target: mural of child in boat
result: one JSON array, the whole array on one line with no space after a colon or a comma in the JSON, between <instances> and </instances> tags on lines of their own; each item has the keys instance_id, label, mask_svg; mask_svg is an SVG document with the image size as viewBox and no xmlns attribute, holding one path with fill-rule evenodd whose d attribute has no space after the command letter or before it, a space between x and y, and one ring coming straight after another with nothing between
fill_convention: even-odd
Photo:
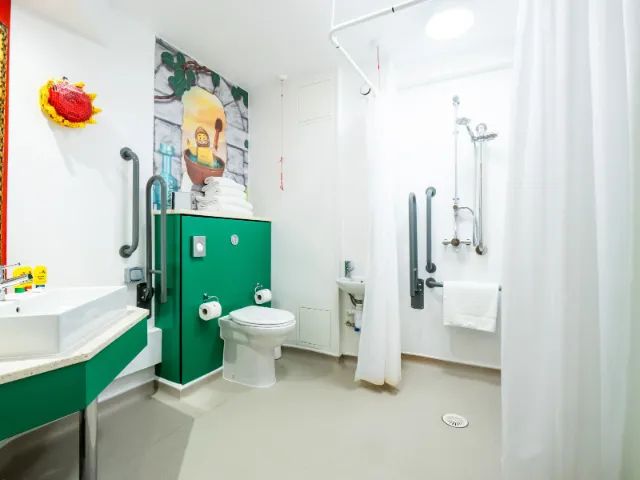
<instances>
[{"instance_id":1,"label":"mural of child in boat","mask_svg":"<svg viewBox=\"0 0 640 480\"><path fill-rule=\"evenodd\" d=\"M249 142L248 137L248 93L161 39L156 38L154 136L154 173L162 175L168 186L168 207L172 207L172 191L190 191L199 196L205 178L212 176L229 178L247 187L248 183ZM155 191L154 203L159 206L159 190Z\"/></svg>"}]
</instances>

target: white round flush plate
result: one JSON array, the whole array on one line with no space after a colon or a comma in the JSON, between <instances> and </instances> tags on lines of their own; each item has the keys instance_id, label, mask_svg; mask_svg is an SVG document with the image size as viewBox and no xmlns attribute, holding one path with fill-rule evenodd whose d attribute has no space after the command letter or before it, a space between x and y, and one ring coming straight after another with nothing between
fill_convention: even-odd
<instances>
[{"instance_id":1,"label":"white round flush plate","mask_svg":"<svg viewBox=\"0 0 640 480\"><path fill-rule=\"evenodd\" d=\"M239 238L238 235L235 234L231 236L231 244L235 246L237 246L239 242Z\"/></svg>"}]
</instances>

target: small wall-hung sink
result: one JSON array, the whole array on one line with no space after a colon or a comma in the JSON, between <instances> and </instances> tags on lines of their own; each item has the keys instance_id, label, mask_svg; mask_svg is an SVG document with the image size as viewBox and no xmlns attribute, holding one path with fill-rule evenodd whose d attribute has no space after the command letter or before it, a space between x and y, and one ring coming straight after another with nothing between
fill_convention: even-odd
<instances>
[{"instance_id":1,"label":"small wall-hung sink","mask_svg":"<svg viewBox=\"0 0 640 480\"><path fill-rule=\"evenodd\" d=\"M356 297L363 297L365 292L365 276L353 276L351 277L342 277L337 279L337 284L339 288L345 292L353 295Z\"/></svg>"},{"instance_id":2,"label":"small wall-hung sink","mask_svg":"<svg viewBox=\"0 0 640 480\"><path fill-rule=\"evenodd\" d=\"M5 301L0 301L0 359L52 355L64 352L111 325L127 307L126 287L90 287L86 288L48 289L41 292L35 291L7 296Z\"/></svg>"}]
</instances>

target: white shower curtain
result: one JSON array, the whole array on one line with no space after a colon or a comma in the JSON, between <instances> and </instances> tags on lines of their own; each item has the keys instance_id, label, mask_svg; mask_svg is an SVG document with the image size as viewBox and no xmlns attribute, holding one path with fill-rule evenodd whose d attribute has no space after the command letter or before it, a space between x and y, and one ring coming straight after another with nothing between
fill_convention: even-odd
<instances>
[{"instance_id":1,"label":"white shower curtain","mask_svg":"<svg viewBox=\"0 0 640 480\"><path fill-rule=\"evenodd\" d=\"M355 381L364 380L373 384L397 386L401 379L401 349L399 313L398 256L394 207L394 191L395 183L393 175L394 152L392 146L392 125L394 89L393 82L387 79L384 91L375 97L369 99L367 133L367 171L370 209L369 214L369 265L366 280L366 291Z\"/></svg>"},{"instance_id":2,"label":"white shower curtain","mask_svg":"<svg viewBox=\"0 0 640 480\"><path fill-rule=\"evenodd\" d=\"M521 0L515 65L516 77L509 175L504 285L503 364L503 478L510 480L607 480L640 478L637 464L640 404L638 400L639 365L633 372L629 347L640 349L638 305L638 265L640 198L638 194L640 85L638 73L640 58L640 10L637 0Z\"/></svg>"}]
</instances>

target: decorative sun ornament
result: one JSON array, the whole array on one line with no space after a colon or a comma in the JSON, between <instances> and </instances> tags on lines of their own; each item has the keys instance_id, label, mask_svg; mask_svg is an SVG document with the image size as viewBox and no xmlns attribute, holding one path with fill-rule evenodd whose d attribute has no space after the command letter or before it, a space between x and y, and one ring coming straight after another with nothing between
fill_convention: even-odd
<instances>
[{"instance_id":1,"label":"decorative sun ornament","mask_svg":"<svg viewBox=\"0 0 640 480\"><path fill-rule=\"evenodd\" d=\"M55 122L67 127L74 128L83 128L88 124L92 124L96 123L94 116L102 111L101 109L94 106L93 102L97 94L89 94L83 91L84 83L71 84L65 76L61 79L57 80L52 79L40 88L40 104L43 112Z\"/></svg>"}]
</instances>

